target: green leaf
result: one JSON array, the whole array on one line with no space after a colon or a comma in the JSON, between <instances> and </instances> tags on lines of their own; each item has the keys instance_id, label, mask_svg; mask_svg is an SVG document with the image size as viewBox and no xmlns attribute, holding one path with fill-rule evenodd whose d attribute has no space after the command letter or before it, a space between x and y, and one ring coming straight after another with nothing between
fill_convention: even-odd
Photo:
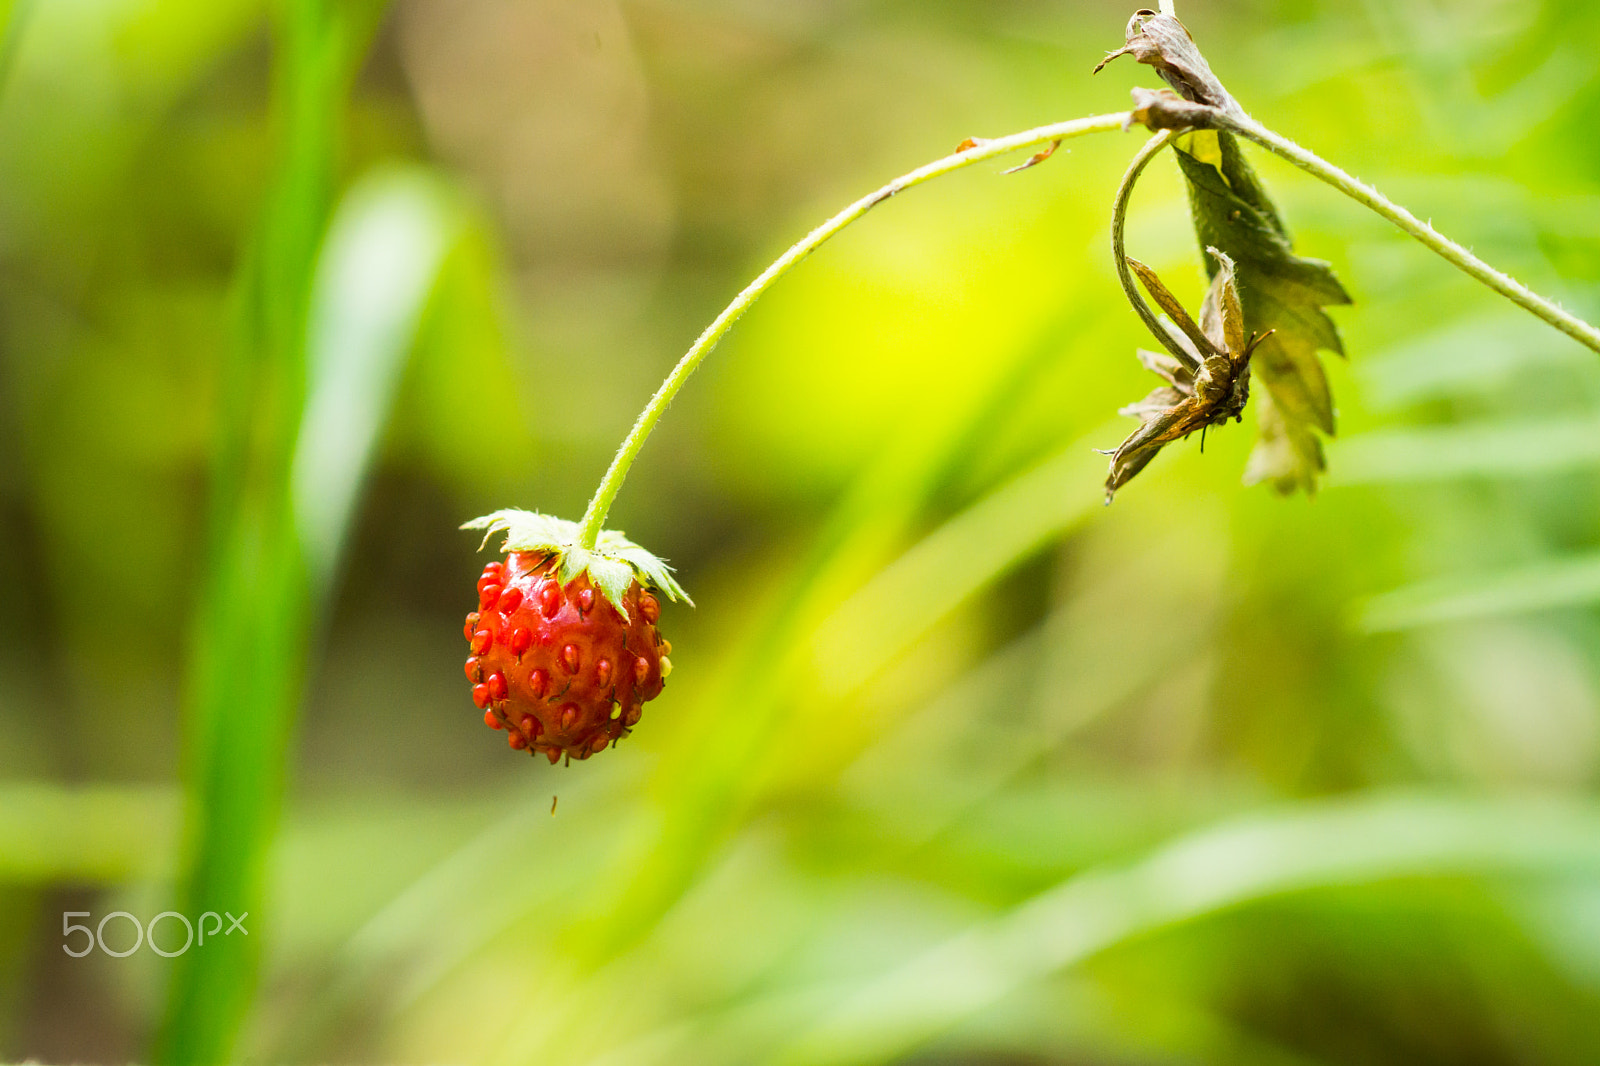
<instances>
[{"instance_id":1,"label":"green leaf","mask_svg":"<svg viewBox=\"0 0 1600 1066\"><path fill-rule=\"evenodd\" d=\"M558 578L564 585L585 573L625 619L629 616L623 601L626 591L635 580L672 601L681 601L693 606L693 602L673 576L669 564L615 530L602 531L593 550L581 546L579 524L540 513L504 508L463 524L460 528L484 530L484 545L498 531L506 534L502 550L508 552L543 552L559 559Z\"/></svg>"},{"instance_id":2,"label":"green leaf","mask_svg":"<svg viewBox=\"0 0 1600 1066\"><path fill-rule=\"evenodd\" d=\"M347 195L330 225L312 282L306 340L307 394L291 467L291 492L296 526L308 568L317 582L326 582L333 571L424 312L447 255L461 232L462 215L451 192L436 176L421 168L392 168L364 177Z\"/></svg>"},{"instance_id":3,"label":"green leaf","mask_svg":"<svg viewBox=\"0 0 1600 1066\"><path fill-rule=\"evenodd\" d=\"M1192 214L1201 245L1219 247L1236 261L1246 329L1258 334L1274 331L1254 352L1252 363L1272 402L1261 407L1261 439L1251 460L1247 480L1272 482L1281 491L1312 490L1324 467L1318 433L1333 435L1336 427L1331 394L1319 354L1324 349L1343 355L1341 339L1323 307L1352 302L1326 262L1298 256L1279 214L1231 134L1201 130L1182 138L1175 151L1189 188ZM1215 263L1207 262L1208 274L1215 274Z\"/></svg>"},{"instance_id":4,"label":"green leaf","mask_svg":"<svg viewBox=\"0 0 1600 1066\"><path fill-rule=\"evenodd\" d=\"M791 1066L836 1066L897 1061L988 1007L1107 950L1196 919L1327 886L1376 885L1407 878L1479 876L1583 878L1600 871L1600 810L1590 803L1476 799L1442 795L1394 793L1347 800L1308 802L1273 812L1240 817L1176 838L1131 864L1095 867L1065 879L1002 915L977 922L887 971L818 996L812 1018L763 1060Z\"/></svg>"},{"instance_id":5,"label":"green leaf","mask_svg":"<svg viewBox=\"0 0 1600 1066\"><path fill-rule=\"evenodd\" d=\"M11 885L47 885L65 883L88 885L119 885L171 878L179 842L181 798L175 790L165 786L60 785L39 781L8 781L0 785L0 883Z\"/></svg>"},{"instance_id":6,"label":"green leaf","mask_svg":"<svg viewBox=\"0 0 1600 1066\"><path fill-rule=\"evenodd\" d=\"M1244 476L1246 484L1270 483L1280 493L1289 494L1299 489L1311 494L1316 488L1316 475L1326 468L1321 440L1311 424L1286 417L1275 401L1270 390L1264 389L1257 392L1256 411L1258 442L1249 459Z\"/></svg>"},{"instance_id":7,"label":"green leaf","mask_svg":"<svg viewBox=\"0 0 1600 1066\"><path fill-rule=\"evenodd\" d=\"M1079 490L1100 464L1092 444L1115 427L1104 426L1008 481L929 534L889 565L837 609L818 628L812 642L812 662L823 667L824 684L831 693L842 693L861 686L961 605L1061 537L1095 511L1098 500Z\"/></svg>"},{"instance_id":8,"label":"green leaf","mask_svg":"<svg viewBox=\"0 0 1600 1066\"><path fill-rule=\"evenodd\" d=\"M329 228L348 90L370 40L353 8L324 2L290 4L275 22L272 122L280 149L270 163L262 204L235 281L233 341L219 346L217 460L212 466L200 596L189 628L195 636L185 678L185 814L173 909L186 915L227 908L260 913L269 892L262 875L273 845L309 652L371 448L385 422L412 315L405 302L424 297L428 280L387 273L401 291L386 295L354 282L350 267L365 260L370 241L395 234L393 209L373 214L372 186L341 206L333 230ZM230 937L174 960L166 985L166 1009L147 1059L167 1066L232 1061L259 983L262 942ZM328 470L293 469L295 439L304 430L327 453ZM389 244L389 255L426 251L427 237Z\"/></svg>"},{"instance_id":9,"label":"green leaf","mask_svg":"<svg viewBox=\"0 0 1600 1066\"><path fill-rule=\"evenodd\" d=\"M1359 612L1357 627L1367 633L1395 632L1430 625L1508 616L1563 608L1586 607L1600 600L1600 555L1590 554L1576 557L1542 560L1522 568L1500 572L1451 575L1399 588L1370 598Z\"/></svg>"},{"instance_id":10,"label":"green leaf","mask_svg":"<svg viewBox=\"0 0 1600 1066\"><path fill-rule=\"evenodd\" d=\"M1576 471L1589 471L1600 465L1600 422L1590 416L1555 421L1542 419L1511 422L1476 422L1459 425L1407 428L1361 434L1338 444L1335 480L1339 486L1434 483L1470 479L1525 480Z\"/></svg>"}]
</instances>

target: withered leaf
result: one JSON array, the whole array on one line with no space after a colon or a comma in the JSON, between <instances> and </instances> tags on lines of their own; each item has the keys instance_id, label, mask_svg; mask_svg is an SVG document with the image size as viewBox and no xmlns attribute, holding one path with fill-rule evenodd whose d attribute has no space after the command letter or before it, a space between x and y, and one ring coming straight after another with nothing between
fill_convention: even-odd
<instances>
[{"instance_id":1,"label":"withered leaf","mask_svg":"<svg viewBox=\"0 0 1600 1066\"><path fill-rule=\"evenodd\" d=\"M1298 488L1311 492L1315 487L1315 474L1325 468L1320 436L1309 424L1286 418L1273 400L1271 391L1263 388L1254 399L1258 438L1247 465L1244 478L1247 484L1270 482L1281 492L1288 493Z\"/></svg>"},{"instance_id":2,"label":"withered leaf","mask_svg":"<svg viewBox=\"0 0 1600 1066\"><path fill-rule=\"evenodd\" d=\"M1261 344L1253 363L1266 391L1260 410L1260 439L1247 468L1248 482L1270 481L1280 492L1313 491L1324 464L1318 432L1335 433L1333 402L1318 351L1344 352L1336 328L1321 308L1351 301L1326 262L1294 255L1292 242L1278 212L1230 133L1202 128L1179 139L1174 146L1189 189L1193 219L1201 246L1219 248L1236 261L1246 328L1273 336ZM1156 93L1136 93L1135 119L1157 128L1176 128L1186 120L1196 127L1211 127L1217 115L1242 119L1244 113L1213 72L1181 21L1143 8L1128 22L1125 47L1107 57L1107 61L1125 53L1154 68L1179 95L1199 108L1184 108Z\"/></svg>"},{"instance_id":3,"label":"withered leaf","mask_svg":"<svg viewBox=\"0 0 1600 1066\"><path fill-rule=\"evenodd\" d=\"M1139 123L1152 131L1206 129L1215 128L1223 115L1217 108L1184 99L1171 89L1153 90L1135 86L1131 91L1134 103L1124 124L1126 130Z\"/></svg>"},{"instance_id":4,"label":"withered leaf","mask_svg":"<svg viewBox=\"0 0 1600 1066\"><path fill-rule=\"evenodd\" d=\"M1176 17L1141 8L1131 18L1126 29L1124 47L1108 55L1093 69L1096 74L1113 60L1124 54L1133 55L1138 62L1152 66L1185 100L1242 115L1237 104L1214 74L1186 28Z\"/></svg>"},{"instance_id":5,"label":"withered leaf","mask_svg":"<svg viewBox=\"0 0 1600 1066\"><path fill-rule=\"evenodd\" d=\"M1263 408L1262 437L1246 474L1249 481L1270 481L1280 491L1313 490L1324 463L1316 431L1332 435L1336 429L1332 397L1318 351L1344 353L1338 332L1322 307L1351 302L1328 263L1296 255L1285 225L1232 135L1216 131L1199 131L1181 138L1175 149L1188 185L1194 224L1201 245L1220 248L1236 261L1246 328L1274 334L1257 348L1254 371L1272 397L1271 410Z\"/></svg>"}]
</instances>

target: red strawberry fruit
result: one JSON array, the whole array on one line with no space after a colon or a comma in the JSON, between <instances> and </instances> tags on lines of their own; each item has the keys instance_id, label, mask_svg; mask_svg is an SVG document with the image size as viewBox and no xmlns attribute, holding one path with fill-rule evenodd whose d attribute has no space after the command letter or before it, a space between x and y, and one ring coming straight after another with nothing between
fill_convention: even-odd
<instances>
[{"instance_id":1,"label":"red strawberry fruit","mask_svg":"<svg viewBox=\"0 0 1600 1066\"><path fill-rule=\"evenodd\" d=\"M663 563L614 532L601 533L596 548L585 549L576 543L576 525L529 512L503 511L468 524L472 528L507 531L505 560L488 563L478 582L478 609L467 616L464 632L471 648L465 667L474 700L489 727L506 731L511 748L546 755L552 764L564 755L584 760L627 735L640 719L643 704L659 695L672 668L669 645L659 634L660 600L652 589L671 599L686 598Z\"/></svg>"}]
</instances>

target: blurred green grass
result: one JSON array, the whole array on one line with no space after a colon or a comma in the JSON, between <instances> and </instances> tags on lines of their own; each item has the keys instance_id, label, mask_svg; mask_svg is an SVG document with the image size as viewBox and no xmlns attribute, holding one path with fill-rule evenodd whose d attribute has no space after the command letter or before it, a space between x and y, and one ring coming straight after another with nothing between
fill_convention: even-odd
<instances>
[{"instance_id":1,"label":"blurred green grass","mask_svg":"<svg viewBox=\"0 0 1600 1066\"><path fill-rule=\"evenodd\" d=\"M968 171L896 199L841 235L757 306L677 403L631 477L612 522L678 565L700 608L666 616L678 670L627 746L570 770L529 765L480 726L461 680L459 630L478 564L460 520L508 504L575 516L636 410L693 335L767 260L845 201L973 136L1121 107L1139 68L1088 75L1130 12L1094 3L575 3L570 0L15 4L0 116L0 1057L54 1061L341 1061L519 1063L1590 1063L1600 1060L1600 631L1595 614L1600 364L1333 195L1268 158L1259 162L1305 253L1331 260L1358 302L1336 313L1351 359L1330 367L1341 416L1326 491L1308 502L1240 488L1249 423L1170 450L1109 510L1098 505L1113 410L1148 388L1105 250L1110 194L1137 136L1090 139L1022 176ZM1184 3L1179 13L1245 106L1578 313L1600 313L1600 157L1581 132L1600 118L1600 13L1578 2ZM221 891L253 914L250 950L177 960L59 955L60 913L187 909ZM1176 173L1155 167L1129 226L1129 246L1192 304L1204 284Z\"/></svg>"}]
</instances>

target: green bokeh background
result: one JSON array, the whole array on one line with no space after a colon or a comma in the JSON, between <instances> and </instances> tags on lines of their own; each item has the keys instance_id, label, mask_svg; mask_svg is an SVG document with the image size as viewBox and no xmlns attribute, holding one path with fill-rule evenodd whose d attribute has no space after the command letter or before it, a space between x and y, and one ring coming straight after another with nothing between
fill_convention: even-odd
<instances>
[{"instance_id":1,"label":"green bokeh background","mask_svg":"<svg viewBox=\"0 0 1600 1066\"><path fill-rule=\"evenodd\" d=\"M568 769L511 753L469 702L459 630L482 559L460 521L505 505L577 517L616 444L673 360L750 276L839 206L961 141L1118 108L1154 74L1126 60L1091 78L1131 11L1099 0L283 0L11 0L0 69L0 1059L69 1062L1215 1064L1595 1064L1600 1051L1600 362L1322 185L1253 152L1305 254L1332 260L1356 304L1334 310L1350 359L1329 359L1341 428L1314 500L1240 487L1252 420L1172 448L1104 510L1102 456L1132 425L1112 413L1152 387L1106 248L1111 193L1140 133L1083 138L1023 175L980 165L895 198L806 261L752 311L675 404L620 496L610 523L673 562L699 606L666 610L676 672L626 745ZM1600 7L1575 0L1181 1L1182 14L1225 83L1256 117L1366 179L1493 263L1594 321L1600 303ZM183 955L65 956L61 914L204 909L250 910L249 935ZM1204 281L1175 166L1159 159L1136 195L1128 246L1193 305Z\"/></svg>"}]
</instances>

